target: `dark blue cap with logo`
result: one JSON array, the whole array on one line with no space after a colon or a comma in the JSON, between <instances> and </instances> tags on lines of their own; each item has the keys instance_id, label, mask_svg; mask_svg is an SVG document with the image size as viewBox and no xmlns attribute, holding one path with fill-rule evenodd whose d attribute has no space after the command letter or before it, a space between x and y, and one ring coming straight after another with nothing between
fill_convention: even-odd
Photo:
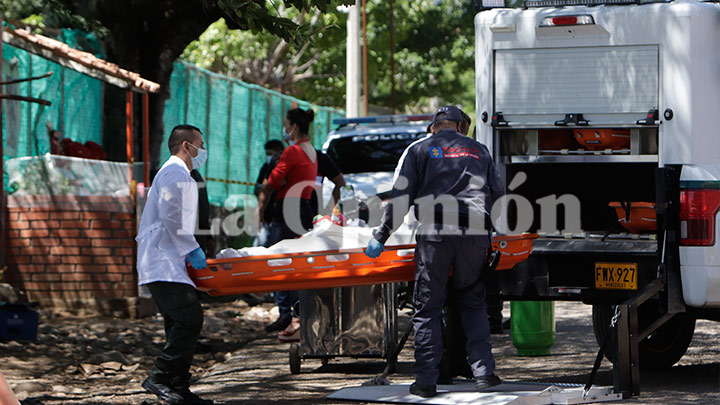
<instances>
[{"instance_id":1,"label":"dark blue cap with logo","mask_svg":"<svg viewBox=\"0 0 720 405\"><path fill-rule=\"evenodd\" d=\"M434 113L432 123L445 120L453 121L458 122L463 122L464 120L462 111L458 108L454 106L448 105L449 106L444 106L439 109Z\"/></svg>"}]
</instances>

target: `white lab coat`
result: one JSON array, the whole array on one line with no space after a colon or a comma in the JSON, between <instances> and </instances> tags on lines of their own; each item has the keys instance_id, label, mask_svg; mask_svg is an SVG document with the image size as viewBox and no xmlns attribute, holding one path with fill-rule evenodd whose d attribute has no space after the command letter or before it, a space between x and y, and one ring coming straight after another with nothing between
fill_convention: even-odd
<instances>
[{"instance_id":1,"label":"white lab coat","mask_svg":"<svg viewBox=\"0 0 720 405\"><path fill-rule=\"evenodd\" d=\"M150 189L140 223L138 234L137 266L140 285L159 281L185 283L196 287L186 271L186 255L199 247L193 235L196 223L198 199L197 185L184 162L176 156L171 156L158 172Z\"/></svg>"}]
</instances>

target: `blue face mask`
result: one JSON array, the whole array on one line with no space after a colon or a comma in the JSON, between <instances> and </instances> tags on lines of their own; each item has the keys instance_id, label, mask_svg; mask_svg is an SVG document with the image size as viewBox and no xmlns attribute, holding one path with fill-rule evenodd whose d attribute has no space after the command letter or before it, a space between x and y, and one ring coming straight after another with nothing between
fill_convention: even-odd
<instances>
[{"instance_id":1,"label":"blue face mask","mask_svg":"<svg viewBox=\"0 0 720 405\"><path fill-rule=\"evenodd\" d=\"M202 166L206 163L208 154L207 155L207 150L198 148L194 145L189 143L189 145L196 149L198 153L196 157L191 157L191 161L193 169L197 169Z\"/></svg>"}]
</instances>

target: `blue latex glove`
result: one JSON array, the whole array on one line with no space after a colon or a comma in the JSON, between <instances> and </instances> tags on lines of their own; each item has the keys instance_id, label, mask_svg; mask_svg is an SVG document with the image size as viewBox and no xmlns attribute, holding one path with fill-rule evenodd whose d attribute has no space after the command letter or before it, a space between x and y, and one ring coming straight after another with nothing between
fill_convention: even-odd
<instances>
[{"instance_id":1,"label":"blue latex glove","mask_svg":"<svg viewBox=\"0 0 720 405\"><path fill-rule=\"evenodd\" d=\"M366 255L371 258L377 258L382 252L384 248L384 244L380 242L374 238L371 238L368 244L368 246L365 252Z\"/></svg>"},{"instance_id":2,"label":"blue latex glove","mask_svg":"<svg viewBox=\"0 0 720 405\"><path fill-rule=\"evenodd\" d=\"M199 270L207 268L206 256L202 249L200 247L190 252L187 256L186 261L190 263L190 264L194 269Z\"/></svg>"}]
</instances>

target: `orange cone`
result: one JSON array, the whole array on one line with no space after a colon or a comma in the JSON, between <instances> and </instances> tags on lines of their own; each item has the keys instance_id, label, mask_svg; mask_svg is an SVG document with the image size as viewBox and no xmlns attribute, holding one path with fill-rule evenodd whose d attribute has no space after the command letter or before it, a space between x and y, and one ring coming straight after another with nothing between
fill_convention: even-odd
<instances>
[{"instance_id":1,"label":"orange cone","mask_svg":"<svg viewBox=\"0 0 720 405\"><path fill-rule=\"evenodd\" d=\"M0 374L0 405L21 405L1 373Z\"/></svg>"}]
</instances>

